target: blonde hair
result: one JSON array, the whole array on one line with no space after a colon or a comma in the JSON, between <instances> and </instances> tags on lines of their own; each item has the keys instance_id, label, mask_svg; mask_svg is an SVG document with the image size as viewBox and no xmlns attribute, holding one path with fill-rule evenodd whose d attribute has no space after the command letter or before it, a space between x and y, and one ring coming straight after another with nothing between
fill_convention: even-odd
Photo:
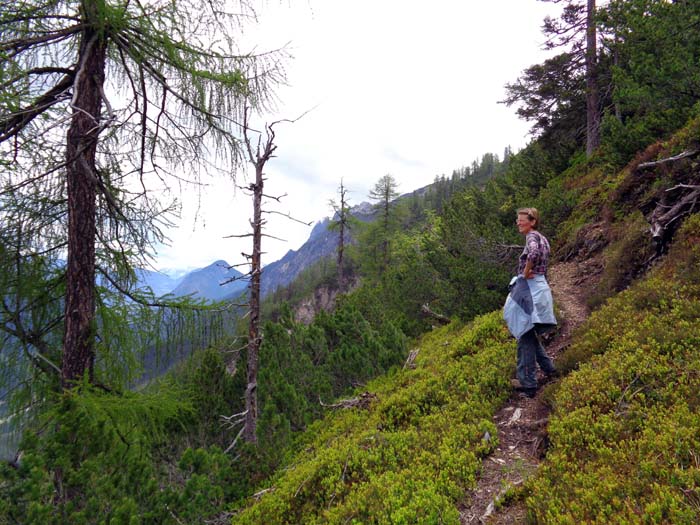
<instances>
[{"instance_id":1,"label":"blonde hair","mask_svg":"<svg viewBox=\"0 0 700 525\"><path fill-rule=\"evenodd\" d=\"M536 224L532 225L533 229L537 229L540 224L540 220L539 211L535 207L521 208L517 210L517 215L526 215L530 221L534 220Z\"/></svg>"}]
</instances>

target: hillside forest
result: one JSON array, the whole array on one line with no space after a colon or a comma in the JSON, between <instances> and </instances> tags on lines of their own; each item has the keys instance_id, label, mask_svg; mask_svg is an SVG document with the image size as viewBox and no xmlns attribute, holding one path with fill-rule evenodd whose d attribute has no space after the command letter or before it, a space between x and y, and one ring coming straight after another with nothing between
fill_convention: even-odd
<instances>
[{"instance_id":1,"label":"hillside forest","mask_svg":"<svg viewBox=\"0 0 700 525\"><path fill-rule=\"evenodd\" d=\"M493 415L514 398L515 344L500 315L523 243L515 227L516 209L536 206L556 264L577 269L570 283L591 311L556 358L559 375L537 395L548 414L539 467L517 485L505 486L495 504L498 509L523 508L522 523L691 524L700 522L700 39L700 2L685 0L561 0L562 17L543 21L543 36L554 56L528 68L506 86L506 104L532 125L532 140L520 151L487 152L419 190L399 196L401 173L382 175L369 197L374 206L373 221L354 220L341 180L330 226L342 241L336 253L307 267L292 283L267 294L260 303L257 347L252 347L247 296L211 303L187 297L159 296L136 283L173 215L161 186L177 186L177 168L186 165L199 174L210 146L223 152L210 169L233 171L248 159L239 123L266 108L283 79L284 52L241 57L224 37L216 47L203 44L213 32L235 39L235 23L224 2L26 0L0 3L0 291L0 432L3 438L0 484L0 524L469 524L465 511L499 439ZM252 388L257 405L253 436L242 435ZM251 347L256 349L257 382L250 381ZM109 103L114 89L127 104L119 110ZM196 6L199 20L186 16Z\"/></svg>"}]
</instances>

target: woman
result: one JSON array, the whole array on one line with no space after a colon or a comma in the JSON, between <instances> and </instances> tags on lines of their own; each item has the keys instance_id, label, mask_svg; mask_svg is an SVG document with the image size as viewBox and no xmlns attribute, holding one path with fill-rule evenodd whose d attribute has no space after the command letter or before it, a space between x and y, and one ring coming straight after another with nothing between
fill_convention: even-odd
<instances>
[{"instance_id":1,"label":"woman","mask_svg":"<svg viewBox=\"0 0 700 525\"><path fill-rule=\"evenodd\" d=\"M511 332L517 339L517 374L518 382L514 387L529 397L533 397L538 387L536 376L537 363L547 377L554 375L556 371L551 359L547 355L539 338L540 335L552 329L556 324L553 312L551 291L546 280L550 251L549 241L538 231L539 221L539 212L534 208L518 209L516 222L519 232L525 236L525 247L519 259L518 275L511 283L511 293L508 298L504 311ZM513 319L512 312L517 310L517 320Z\"/></svg>"}]
</instances>

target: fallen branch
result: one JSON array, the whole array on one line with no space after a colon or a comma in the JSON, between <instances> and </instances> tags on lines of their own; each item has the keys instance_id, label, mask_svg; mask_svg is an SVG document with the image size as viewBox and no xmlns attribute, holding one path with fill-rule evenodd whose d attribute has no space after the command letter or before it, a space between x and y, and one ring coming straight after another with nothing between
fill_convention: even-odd
<instances>
[{"instance_id":1,"label":"fallen branch","mask_svg":"<svg viewBox=\"0 0 700 525\"><path fill-rule=\"evenodd\" d=\"M373 400L377 399L376 395L368 392L364 392L357 397L339 401L338 403L330 404L324 404L319 395L319 401L321 406L335 409L340 408L344 409L351 408L360 408L367 409Z\"/></svg>"},{"instance_id":2,"label":"fallen branch","mask_svg":"<svg viewBox=\"0 0 700 525\"><path fill-rule=\"evenodd\" d=\"M415 364L415 360L420 350L420 348L416 348L416 349L411 350L403 367L403 369L408 369L406 368L415 369L416 365Z\"/></svg>"},{"instance_id":3,"label":"fallen branch","mask_svg":"<svg viewBox=\"0 0 700 525\"><path fill-rule=\"evenodd\" d=\"M685 151L677 155L659 160L642 163L637 166L637 169L642 169L652 167L654 167L672 162L673 162L697 155L700 151L700 150L693 150L691 151Z\"/></svg>"},{"instance_id":4,"label":"fallen branch","mask_svg":"<svg viewBox=\"0 0 700 525\"><path fill-rule=\"evenodd\" d=\"M271 488L263 489L255 493L252 497L257 500L259 500L264 494L273 492L277 489L274 487L269 487Z\"/></svg>"},{"instance_id":5,"label":"fallen branch","mask_svg":"<svg viewBox=\"0 0 700 525\"><path fill-rule=\"evenodd\" d=\"M694 211L700 196L700 187L696 186L694 190L686 194L669 209L662 213L657 213L659 208L652 213L649 221L651 225L650 229L653 238L658 239L662 238L664 231L674 222L678 219Z\"/></svg>"},{"instance_id":6,"label":"fallen branch","mask_svg":"<svg viewBox=\"0 0 700 525\"><path fill-rule=\"evenodd\" d=\"M450 319L442 315L431 310L427 303L421 306L421 312L443 323L450 323L451 321Z\"/></svg>"}]
</instances>

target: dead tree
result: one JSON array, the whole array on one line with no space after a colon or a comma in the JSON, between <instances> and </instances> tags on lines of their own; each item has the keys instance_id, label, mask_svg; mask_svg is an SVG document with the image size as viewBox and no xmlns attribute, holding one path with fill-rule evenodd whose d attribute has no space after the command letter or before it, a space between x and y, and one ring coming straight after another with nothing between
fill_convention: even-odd
<instances>
[{"instance_id":1,"label":"dead tree","mask_svg":"<svg viewBox=\"0 0 700 525\"><path fill-rule=\"evenodd\" d=\"M344 265L344 252L346 241L346 234L352 228L351 217L348 206L347 195L348 191L341 178L340 186L338 190L338 194L340 199L339 203L332 199L329 201L329 205L335 212L330 229L337 229L339 233L337 250L338 284L339 288L342 292L345 286Z\"/></svg>"},{"instance_id":2,"label":"dead tree","mask_svg":"<svg viewBox=\"0 0 700 525\"><path fill-rule=\"evenodd\" d=\"M686 181L666 189L656 198L641 208L650 225L649 229L655 246L656 252L652 260L664 253L675 231L684 217L697 211L700 207L700 186L697 182L698 176L692 167L691 176L685 177ZM642 163L637 166L637 170L651 169L688 161L684 159L694 158L700 154L700 150L687 150L677 155L654 161Z\"/></svg>"},{"instance_id":3,"label":"dead tree","mask_svg":"<svg viewBox=\"0 0 700 525\"><path fill-rule=\"evenodd\" d=\"M261 250L262 230L264 222L262 218L262 205L264 182L263 171L266 163L272 156L277 147L274 143L275 134L272 123L266 127L267 138L261 149L261 141L259 137L255 153L252 146L248 126L248 111L244 116L244 138L249 160L255 169L255 181L248 186L253 195L253 220L251 221L253 242L253 248L250 257L251 268L250 272L249 299L250 310L249 319L247 369L247 383L245 395L245 421L242 435L244 440L250 443L257 443L256 427L258 411L257 400L257 378L259 363L259 350L261 345L260 322L260 282L262 270L261 263Z\"/></svg>"},{"instance_id":4,"label":"dead tree","mask_svg":"<svg viewBox=\"0 0 700 525\"><path fill-rule=\"evenodd\" d=\"M664 250L670 238L683 217L697 211L700 207L700 185L680 184L666 190L665 193L672 196L659 202L649 218L651 235L656 247L657 255L660 255Z\"/></svg>"},{"instance_id":5,"label":"dead tree","mask_svg":"<svg viewBox=\"0 0 700 525\"><path fill-rule=\"evenodd\" d=\"M260 326L261 281L262 271L261 259L262 251L262 236L283 240L263 233L263 229L266 222L262 213L279 213L262 209L263 198L269 198L279 201L283 196L275 197L264 194L264 169L277 147L274 143L275 137L274 127L279 121L266 125L266 137L263 145L262 136L258 137L257 144L254 148L250 135L249 118L251 109L246 106L243 117L243 137L248 159L255 169L255 180L246 187L240 188L251 193L253 200L253 217L250 222L252 229L251 233L240 235L232 235L226 237L253 237L252 254L242 254L250 265L250 272L235 279L249 278L248 318L249 316L247 352L247 384L245 394L245 410L239 414L223 416L222 420L232 428L238 424L243 423L241 430L227 451L233 448L240 436L248 443L257 444L257 436L256 432L258 412L257 395L257 378L259 366L259 353L262 341ZM308 226L312 224L295 219L289 214L280 214L288 218Z\"/></svg>"}]
</instances>

